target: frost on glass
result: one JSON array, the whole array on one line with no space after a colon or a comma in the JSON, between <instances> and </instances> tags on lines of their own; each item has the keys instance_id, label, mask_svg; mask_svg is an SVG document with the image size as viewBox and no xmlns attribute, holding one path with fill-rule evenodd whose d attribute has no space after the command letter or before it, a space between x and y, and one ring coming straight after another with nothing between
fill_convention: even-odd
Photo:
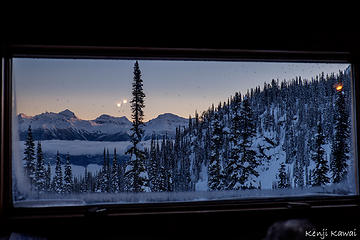
<instances>
[{"instance_id":1,"label":"frost on glass","mask_svg":"<svg viewBox=\"0 0 360 240\"><path fill-rule=\"evenodd\" d=\"M118 77L122 92L115 102L110 90L104 87L89 87L68 84L66 78L54 78L52 89L46 87L51 85L34 81L32 89L25 87L32 79L50 77L42 73L41 64L56 63L58 68L68 61L76 66L69 69L69 73L89 75L88 68L83 69L80 65L90 60L56 60L14 59L14 109L16 114L13 118L13 191L15 206L53 206L80 205L104 203L133 203L166 202L325 195L355 195L354 155L352 112L351 70L349 65L341 64L229 63L213 62L117 61L127 66L127 79ZM96 111L97 117L87 121L71 108L78 108L78 102L106 102L107 97L116 111L112 116L103 104L103 112ZM231 65L232 74L253 69L251 73L235 76L236 81L227 81L226 64ZM86 90L89 94L66 94L72 87ZM187 92L181 85L193 83L198 80L200 85ZM179 113L182 105L194 106L193 112ZM207 98L208 106L201 109L196 97L203 99ZM100 68L110 62L97 60L100 74L105 74ZM105 99L94 99L93 92L103 93ZM162 79L166 75L166 84L152 81L153 77ZM171 65L190 73L183 76ZM27 65L36 64L37 68L31 73ZM160 95L163 105L152 101ZM166 72L153 70L155 65L160 69L169 68ZM221 85L227 95L219 97ZM39 97L26 98L27 91ZM56 94L65 94L63 104ZM184 93L171 94L177 87ZM31 114L30 108L38 109L38 114ZM239 87L243 83L253 85L247 88ZM205 76L208 82L206 86L201 85ZM201 66L201 71L194 71L194 66ZM192 80L181 81L191 74ZM170 72L178 76L171 80ZM116 72L107 72L116 78ZM177 104L167 105L175 99ZM275 73L285 67L286 71ZM51 105L52 100L59 103ZM303 69L298 72L292 69ZM208 70L210 74L202 74Z\"/></svg>"}]
</instances>

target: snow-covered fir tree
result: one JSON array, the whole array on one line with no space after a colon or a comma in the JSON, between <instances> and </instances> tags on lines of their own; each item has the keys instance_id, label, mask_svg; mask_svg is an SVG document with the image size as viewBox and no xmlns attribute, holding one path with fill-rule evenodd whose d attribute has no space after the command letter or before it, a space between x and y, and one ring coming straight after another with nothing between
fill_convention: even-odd
<instances>
[{"instance_id":1,"label":"snow-covered fir tree","mask_svg":"<svg viewBox=\"0 0 360 240\"><path fill-rule=\"evenodd\" d=\"M278 179L277 188L282 189L289 188L290 186L290 184L287 173L286 172L286 167L284 161L282 164L281 162L280 168L277 175Z\"/></svg>"},{"instance_id":2,"label":"snow-covered fir tree","mask_svg":"<svg viewBox=\"0 0 360 240\"><path fill-rule=\"evenodd\" d=\"M119 167L118 163L117 158L116 148L114 148L114 154L112 163L111 174L110 180L111 188L111 192L116 193L118 193L120 190L120 180L119 171Z\"/></svg>"},{"instance_id":3,"label":"snow-covered fir tree","mask_svg":"<svg viewBox=\"0 0 360 240\"><path fill-rule=\"evenodd\" d=\"M72 170L70 162L70 156L68 153L66 156L66 160L64 172L64 177L63 192L66 193L71 193L73 190L73 181Z\"/></svg>"},{"instance_id":4,"label":"snow-covered fir tree","mask_svg":"<svg viewBox=\"0 0 360 240\"><path fill-rule=\"evenodd\" d=\"M101 192L110 192L111 190L111 182L110 175L111 177L110 161L109 150L104 148L103 157L103 165L100 173L98 174L100 175L98 179L99 181L98 185L100 189Z\"/></svg>"},{"instance_id":5,"label":"snow-covered fir tree","mask_svg":"<svg viewBox=\"0 0 360 240\"><path fill-rule=\"evenodd\" d=\"M181 152L180 165L179 171L180 175L180 191L189 191L192 189L190 171L190 156L191 152L190 145L190 141L189 137L183 137L180 143ZM175 168L175 165L174 160L171 160L173 168ZM174 185L174 176L172 179L173 183L171 184ZM172 192L174 188L175 187L172 187ZM175 176L174 172L172 175Z\"/></svg>"},{"instance_id":6,"label":"snow-covered fir tree","mask_svg":"<svg viewBox=\"0 0 360 240\"><path fill-rule=\"evenodd\" d=\"M36 163L35 178L35 187L37 191L41 192L45 192L46 190L46 172L43 154L40 140L37 145Z\"/></svg>"},{"instance_id":7,"label":"snow-covered fir tree","mask_svg":"<svg viewBox=\"0 0 360 240\"><path fill-rule=\"evenodd\" d=\"M200 173L202 164L205 162L204 144L203 137L203 133L201 124L202 124L200 120L199 121L199 116L197 112L195 112L195 122L192 134L191 140L192 152L194 153L194 157L193 162L191 169L191 173L192 181L195 183L199 181ZM180 139L178 141L180 144Z\"/></svg>"},{"instance_id":8,"label":"snow-covered fir tree","mask_svg":"<svg viewBox=\"0 0 360 240\"><path fill-rule=\"evenodd\" d=\"M48 161L47 166L45 180L45 191L50 192L52 191L51 186L51 168L50 161Z\"/></svg>"},{"instance_id":9,"label":"snow-covered fir tree","mask_svg":"<svg viewBox=\"0 0 360 240\"><path fill-rule=\"evenodd\" d=\"M212 134L210 149L211 150L210 159L208 167L208 187L210 191L218 190L222 190L224 186L224 182L223 175L221 167L222 158L223 138L223 126L220 120L219 113L215 111L214 118L211 128Z\"/></svg>"},{"instance_id":10,"label":"snow-covered fir tree","mask_svg":"<svg viewBox=\"0 0 360 240\"><path fill-rule=\"evenodd\" d=\"M158 190L159 192L163 192L167 191L167 184L166 186L167 178L167 174L163 157L161 157L162 150L161 150L164 146L165 144L163 140L162 144L162 148L160 148L159 140L157 138L156 145L156 152L160 155L159 160L159 166L158 183Z\"/></svg>"},{"instance_id":11,"label":"snow-covered fir tree","mask_svg":"<svg viewBox=\"0 0 360 240\"><path fill-rule=\"evenodd\" d=\"M342 182L347 179L348 169L349 152L350 134L351 134L350 129L349 114L347 110L346 103L345 94L343 89L339 89L336 94L335 110L335 132L334 139L332 147L332 158L330 166L332 174L332 180L334 183L338 183ZM341 82L338 84L342 84Z\"/></svg>"},{"instance_id":12,"label":"snow-covered fir tree","mask_svg":"<svg viewBox=\"0 0 360 240\"><path fill-rule=\"evenodd\" d=\"M132 144L131 148L125 153L130 155L130 159L125 170L126 186L126 191L137 192L144 192L150 191L148 184L148 175L147 171L145 167L145 152L141 147L139 143L141 142L144 132L143 128L144 123L143 122L144 114L143 109L145 106L144 102L145 96L143 89L143 81L141 78L141 73L138 62L137 60L134 65L134 76L132 86L132 98L131 102L132 118L132 124L130 140Z\"/></svg>"},{"instance_id":13,"label":"snow-covered fir tree","mask_svg":"<svg viewBox=\"0 0 360 240\"><path fill-rule=\"evenodd\" d=\"M152 192L158 192L159 190L159 169L160 165L159 156L156 147L156 141L155 134L152 134L150 147L149 166L149 184Z\"/></svg>"},{"instance_id":14,"label":"snow-covered fir tree","mask_svg":"<svg viewBox=\"0 0 360 240\"><path fill-rule=\"evenodd\" d=\"M241 163L240 158L241 150L240 145L241 139L241 128L242 130L240 113L241 95L238 93L236 93L233 99L232 104L232 115L229 140L230 146L229 160L225 168L226 181L225 182L225 190L237 190L241 189L242 185L244 182L242 178L241 179L243 169L243 165Z\"/></svg>"},{"instance_id":15,"label":"snow-covered fir tree","mask_svg":"<svg viewBox=\"0 0 360 240\"><path fill-rule=\"evenodd\" d=\"M37 163L35 155L35 145L34 140L32 134L31 125L29 125L28 129L27 136L25 144L24 157L24 163L25 173L28 178L29 178L31 186L33 185L35 180L36 164Z\"/></svg>"},{"instance_id":16,"label":"snow-covered fir tree","mask_svg":"<svg viewBox=\"0 0 360 240\"><path fill-rule=\"evenodd\" d=\"M240 122L241 126L240 137L240 144L239 144L241 152L241 156L240 161L242 166L241 177L240 176L241 182L241 189L251 189L256 188L257 180L256 178L260 175L259 174L256 169L259 164L256 158L256 152L253 150L252 145L253 138L256 136L256 128L252 110L250 104L249 98L245 97L241 104L240 113Z\"/></svg>"},{"instance_id":17,"label":"snow-covered fir tree","mask_svg":"<svg viewBox=\"0 0 360 240\"><path fill-rule=\"evenodd\" d=\"M61 163L60 154L58 150L57 153L56 158L55 175L53 179L53 191L57 193L63 193L63 176Z\"/></svg>"},{"instance_id":18,"label":"snow-covered fir tree","mask_svg":"<svg viewBox=\"0 0 360 240\"><path fill-rule=\"evenodd\" d=\"M316 165L314 170L312 173L312 185L315 186L319 186L324 185L330 182L330 180L328 176L327 176L329 171L328 162L326 158L326 155L324 147L325 141L325 137L323 134L321 119L321 117L317 125L317 132L315 136L314 137L313 150L311 154L311 158L315 163Z\"/></svg>"}]
</instances>

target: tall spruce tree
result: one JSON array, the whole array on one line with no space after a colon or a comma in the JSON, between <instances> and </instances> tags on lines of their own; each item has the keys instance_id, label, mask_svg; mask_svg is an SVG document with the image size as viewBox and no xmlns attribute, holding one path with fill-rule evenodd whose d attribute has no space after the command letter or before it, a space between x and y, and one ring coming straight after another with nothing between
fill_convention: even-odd
<instances>
[{"instance_id":1,"label":"tall spruce tree","mask_svg":"<svg viewBox=\"0 0 360 240\"><path fill-rule=\"evenodd\" d=\"M144 102L145 96L143 89L143 81L141 78L141 73L138 62L137 60L134 65L134 76L132 86L132 98L131 102L132 118L131 139L132 147L125 153L130 155L130 159L127 165L125 172L125 176L127 180L127 190L133 192L139 192L150 191L148 184L148 175L145 166L145 153L139 144L141 142L144 132L143 128L144 123L143 122L144 114L143 109L145 106Z\"/></svg>"},{"instance_id":2,"label":"tall spruce tree","mask_svg":"<svg viewBox=\"0 0 360 240\"><path fill-rule=\"evenodd\" d=\"M253 139L256 135L256 128L252 110L250 104L249 98L245 97L242 103L240 111L240 121L241 127L240 136L241 142L240 140L241 159L240 161L242 166L241 179L242 189L252 189L256 187L256 179L259 175L256 169L259 164L256 158L256 152L252 149L252 145Z\"/></svg>"},{"instance_id":3,"label":"tall spruce tree","mask_svg":"<svg viewBox=\"0 0 360 240\"><path fill-rule=\"evenodd\" d=\"M125 172L126 162L122 161L119 161L118 164L118 170L119 186L119 192L124 192L125 190L125 181L124 176Z\"/></svg>"},{"instance_id":4,"label":"tall spruce tree","mask_svg":"<svg viewBox=\"0 0 360 240\"><path fill-rule=\"evenodd\" d=\"M158 153L156 150L155 134L152 134L151 141L150 149L149 170L149 179L150 187L152 192L158 192L159 186L159 162Z\"/></svg>"},{"instance_id":5,"label":"tall spruce tree","mask_svg":"<svg viewBox=\"0 0 360 240\"><path fill-rule=\"evenodd\" d=\"M289 188L290 186L290 182L289 184L288 178L285 167L285 163L281 163L280 168L277 175L278 179L277 188L282 189Z\"/></svg>"},{"instance_id":6,"label":"tall spruce tree","mask_svg":"<svg viewBox=\"0 0 360 240\"><path fill-rule=\"evenodd\" d=\"M116 148L114 148L114 153L112 165L111 172L111 182L110 180L111 188L111 192L118 193L120 190L120 184L119 179L120 181L119 174L119 167L117 159Z\"/></svg>"},{"instance_id":7,"label":"tall spruce tree","mask_svg":"<svg viewBox=\"0 0 360 240\"><path fill-rule=\"evenodd\" d=\"M189 137L182 137L181 140L181 144L180 149L181 147L180 170L179 168L181 183L181 191L188 191L192 189L191 183L190 162L190 153L191 155L190 142ZM168 147L172 145L168 143ZM173 192L173 187L171 189ZM174 166L171 167L174 168Z\"/></svg>"},{"instance_id":8,"label":"tall spruce tree","mask_svg":"<svg viewBox=\"0 0 360 240\"><path fill-rule=\"evenodd\" d=\"M31 186L34 184L35 180L36 164L35 149L35 145L34 140L32 134L31 125L29 125L27 134L27 138L25 143L24 158L24 163L25 173L28 178L29 178Z\"/></svg>"},{"instance_id":9,"label":"tall spruce tree","mask_svg":"<svg viewBox=\"0 0 360 240\"><path fill-rule=\"evenodd\" d=\"M232 114L229 138L230 146L229 160L225 168L225 173L227 178L226 181L225 190L237 190L241 189L243 182L241 178L242 174L243 166L240 161L241 147L240 149L241 128L242 130L241 121L240 111L241 99L241 95L237 92L231 102L231 114Z\"/></svg>"},{"instance_id":10,"label":"tall spruce tree","mask_svg":"<svg viewBox=\"0 0 360 240\"><path fill-rule=\"evenodd\" d=\"M194 156L194 162L193 162L191 170L192 174L192 180L194 183L198 181L200 176L201 168L201 166L204 161L205 156L204 149L204 145L202 129L197 112L196 111L195 118L195 128L194 135L195 135L192 141L193 150ZM180 150L175 150L175 154L176 153L180 152ZM180 140L177 141L180 142ZM180 159L179 156L178 159ZM179 135L180 137L180 132Z\"/></svg>"},{"instance_id":11,"label":"tall spruce tree","mask_svg":"<svg viewBox=\"0 0 360 240\"><path fill-rule=\"evenodd\" d=\"M327 175L329 171L328 163L326 159L325 152L325 150L323 146L325 143L325 137L323 133L321 121L321 119L320 119L317 124L317 132L314 138L314 146L313 150L311 154L311 158L315 163L316 165L314 170L312 174L312 185L315 186L319 186L324 185L330 182L330 180L328 176Z\"/></svg>"},{"instance_id":12,"label":"tall spruce tree","mask_svg":"<svg viewBox=\"0 0 360 240\"><path fill-rule=\"evenodd\" d=\"M212 133L210 149L211 150L210 159L208 167L208 189L211 191L222 190L224 186L221 165L222 159L223 137L223 127L217 110L214 114L214 118L211 125Z\"/></svg>"},{"instance_id":13,"label":"tall spruce tree","mask_svg":"<svg viewBox=\"0 0 360 240\"><path fill-rule=\"evenodd\" d=\"M63 178L61 162L60 155L59 151L57 151L56 160L55 175L53 179L53 191L57 193L63 193Z\"/></svg>"},{"instance_id":14,"label":"tall spruce tree","mask_svg":"<svg viewBox=\"0 0 360 240\"><path fill-rule=\"evenodd\" d=\"M45 191L50 192L52 191L51 186L51 168L50 161L48 161L47 165L46 174L45 179L46 177L45 186Z\"/></svg>"},{"instance_id":15,"label":"tall spruce tree","mask_svg":"<svg viewBox=\"0 0 360 240\"><path fill-rule=\"evenodd\" d=\"M167 177L167 174L164 161L162 152L162 148L163 148L165 143L164 144L164 140L161 145L162 147L160 147L159 141L157 138L156 143L156 150L157 154L159 157L159 167L158 186L158 190L159 192L163 192L167 191L166 181Z\"/></svg>"},{"instance_id":16,"label":"tall spruce tree","mask_svg":"<svg viewBox=\"0 0 360 240\"><path fill-rule=\"evenodd\" d=\"M99 178L100 182L100 186L101 192L110 192L110 164L109 153L108 149L105 149L104 147L103 159L104 158L103 163L104 161L103 166L100 173L101 177Z\"/></svg>"},{"instance_id":17,"label":"tall spruce tree","mask_svg":"<svg viewBox=\"0 0 360 240\"><path fill-rule=\"evenodd\" d=\"M64 174L64 181L63 192L66 193L71 193L73 190L73 181L72 170L70 162L70 157L68 153L66 156L66 160Z\"/></svg>"},{"instance_id":18,"label":"tall spruce tree","mask_svg":"<svg viewBox=\"0 0 360 240\"><path fill-rule=\"evenodd\" d=\"M35 181L35 186L37 191L42 192L46 191L46 172L43 154L42 151L42 149L40 141L39 140L37 147L37 154L36 158L37 162L36 162Z\"/></svg>"},{"instance_id":19,"label":"tall spruce tree","mask_svg":"<svg viewBox=\"0 0 360 240\"><path fill-rule=\"evenodd\" d=\"M335 133L332 148L332 158L330 166L332 174L332 182L337 183L343 182L347 177L348 170L347 169L348 165L347 161L349 160L349 143L350 133L349 114L347 111L346 105L345 94L342 89L337 91L336 95L335 110L336 110L335 117Z\"/></svg>"}]
</instances>

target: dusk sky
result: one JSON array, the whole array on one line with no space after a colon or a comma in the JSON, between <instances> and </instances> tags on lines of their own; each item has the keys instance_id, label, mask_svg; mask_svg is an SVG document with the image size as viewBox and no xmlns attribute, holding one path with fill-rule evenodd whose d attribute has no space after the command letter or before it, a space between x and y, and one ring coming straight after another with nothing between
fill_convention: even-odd
<instances>
[{"instance_id":1,"label":"dusk sky","mask_svg":"<svg viewBox=\"0 0 360 240\"><path fill-rule=\"evenodd\" d=\"M16 112L31 116L45 112L57 112L69 109L82 119L91 120L102 114L108 114L114 116L125 116L131 121L130 105L133 75L134 60L96 60L62 59L43 59L17 58L13 61L13 76L15 84L16 103ZM163 113L172 113L186 118L196 110L200 113L208 108L213 102L216 106L220 101L223 102L237 91L244 93L249 89L258 86L263 87L264 82L269 82L273 79L288 80L300 76L304 79L310 79L322 72L327 73L336 72L346 69L350 64L281 63L243 62L177 61L138 60L144 83L145 101L145 121L152 119Z\"/></svg>"}]
</instances>

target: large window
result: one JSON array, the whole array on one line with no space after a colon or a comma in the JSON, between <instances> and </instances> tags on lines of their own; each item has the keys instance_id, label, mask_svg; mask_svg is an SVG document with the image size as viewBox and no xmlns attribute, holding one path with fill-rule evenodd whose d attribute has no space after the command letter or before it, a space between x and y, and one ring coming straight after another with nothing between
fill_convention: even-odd
<instances>
[{"instance_id":1,"label":"large window","mask_svg":"<svg viewBox=\"0 0 360 240\"><path fill-rule=\"evenodd\" d=\"M43 58L13 58L13 198L15 206L89 205L103 203L148 203L303 196L340 196L356 194L355 153L353 109L353 91L350 64L322 63L195 61L53 59Z\"/></svg>"}]
</instances>

